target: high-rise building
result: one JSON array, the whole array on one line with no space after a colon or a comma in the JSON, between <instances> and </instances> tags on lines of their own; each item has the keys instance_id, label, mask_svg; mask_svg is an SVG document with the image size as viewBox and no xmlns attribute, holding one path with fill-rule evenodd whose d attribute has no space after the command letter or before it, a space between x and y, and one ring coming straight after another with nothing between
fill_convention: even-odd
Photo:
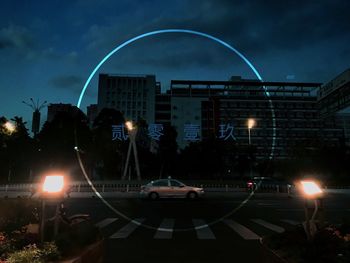
<instances>
[{"instance_id":1,"label":"high-rise building","mask_svg":"<svg viewBox=\"0 0 350 263\"><path fill-rule=\"evenodd\" d=\"M92 127L93 125L93 123L95 119L98 115L98 108L97 104L92 104L87 107L87 117L89 122L89 126Z\"/></svg>"},{"instance_id":2,"label":"high-rise building","mask_svg":"<svg viewBox=\"0 0 350 263\"><path fill-rule=\"evenodd\" d=\"M140 118L144 119L147 123L154 123L155 117L155 100L156 90L160 89L159 83L157 83L154 75L123 75L101 74L99 76L98 91L98 112L104 108L113 108L122 112L125 119L137 121Z\"/></svg>"},{"instance_id":3,"label":"high-rise building","mask_svg":"<svg viewBox=\"0 0 350 263\"><path fill-rule=\"evenodd\" d=\"M261 82L251 80L229 81L210 81L172 80L170 90L167 94L170 98L170 123L178 130L178 144L182 149L190 142L184 139L184 125L189 124L199 126L200 131L198 135L201 140L213 136L220 137L221 126L234 127L234 137L239 144L249 144L247 122L249 118L253 118L257 124L251 129L251 144L256 146L257 158L268 158L272 152L275 158L286 158L294 148L300 145L307 147L313 147L322 143L329 145L338 144L342 134L342 130L334 119L323 120L319 115L317 92L321 85L320 83Z\"/></svg>"}]
</instances>

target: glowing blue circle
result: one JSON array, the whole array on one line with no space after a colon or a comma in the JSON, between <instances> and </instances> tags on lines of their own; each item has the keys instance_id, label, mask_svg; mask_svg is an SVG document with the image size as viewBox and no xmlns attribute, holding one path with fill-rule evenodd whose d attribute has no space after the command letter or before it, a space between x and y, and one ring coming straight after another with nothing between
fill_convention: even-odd
<instances>
[{"instance_id":1,"label":"glowing blue circle","mask_svg":"<svg viewBox=\"0 0 350 263\"><path fill-rule=\"evenodd\" d=\"M262 77L249 60L241 53L236 49L227 43L215 37L208 34L192 30L182 29L164 29L150 32L139 35L125 42L118 46L105 56L95 68L89 76L83 88L78 100L77 107L80 108L82 100L86 90L92 79L101 66L114 54L118 51L130 44L138 40L149 36L167 33L184 33L201 36L214 41L226 47L232 51L242 59L250 68L254 73L259 80L263 81ZM143 224L137 221L131 219L126 216L120 212L107 202L97 190L90 179L87 174L84 166L80 157L80 151L76 151L78 158L80 166L86 179L88 183L95 193L102 201L107 206L113 211L120 216L132 222L137 225L143 225ZM268 159L272 159L274 154L276 131L276 126L275 115L272 101L271 101L269 92L264 85L263 87L266 95L269 99L269 106L271 110L272 117L273 131L271 152ZM209 224L195 227L197 229L205 228L209 225L213 224L231 215L240 209L243 205L247 203L254 193L253 191L245 200L230 213ZM144 226L151 229L156 229L153 227L144 225ZM177 231L186 231L189 229L181 229ZM75 138L76 142L77 145L77 138Z\"/></svg>"},{"instance_id":2,"label":"glowing blue circle","mask_svg":"<svg viewBox=\"0 0 350 263\"><path fill-rule=\"evenodd\" d=\"M126 41L118 46L105 56L100 62L94 69L88 78L83 88L78 100L77 107L80 108L81 103L86 90L91 81L93 77L102 65L115 53L126 46L140 39L154 35L162 34L167 33L184 33L201 36L212 40L226 47L232 51L242 59L250 68L254 73L259 80L263 81L261 76L250 61L241 53L236 49L229 44L215 37L205 33L192 30L182 29L163 29L159 30L153 31L139 35ZM272 123L273 131L271 152L268 159L272 159L274 154L276 134L276 126L275 115L272 102L270 98L270 94L264 85L263 87L266 95L269 99L269 105L271 110L272 118Z\"/></svg>"}]
</instances>

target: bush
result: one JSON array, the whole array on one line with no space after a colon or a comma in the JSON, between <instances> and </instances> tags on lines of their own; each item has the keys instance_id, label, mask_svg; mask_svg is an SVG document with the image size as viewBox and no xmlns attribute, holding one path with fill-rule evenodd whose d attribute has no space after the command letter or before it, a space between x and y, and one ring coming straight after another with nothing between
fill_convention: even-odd
<instances>
[{"instance_id":1,"label":"bush","mask_svg":"<svg viewBox=\"0 0 350 263\"><path fill-rule=\"evenodd\" d=\"M292 259L297 262L320 263L341 263L350 262L350 230L349 225L344 224L341 226L330 226L320 229L315 235L311 243L307 239L303 227L298 227L293 230L287 231L281 234L274 235L267 239L267 244L269 248L277 251L283 258Z\"/></svg>"},{"instance_id":2,"label":"bush","mask_svg":"<svg viewBox=\"0 0 350 263\"><path fill-rule=\"evenodd\" d=\"M84 221L72 226L64 232L58 234L55 239L56 244L63 255L68 255L74 253L84 247L91 244L101 238L100 233L98 228L93 225L88 221Z\"/></svg>"},{"instance_id":3,"label":"bush","mask_svg":"<svg viewBox=\"0 0 350 263\"><path fill-rule=\"evenodd\" d=\"M58 260L60 256L57 246L53 243L44 243L44 244L41 248L36 246L35 244L24 247L24 249L14 252L10 254L9 255L6 261L8 263L44 263L50 261Z\"/></svg>"},{"instance_id":4,"label":"bush","mask_svg":"<svg viewBox=\"0 0 350 263\"><path fill-rule=\"evenodd\" d=\"M17 231L21 229L26 225L30 223L37 223L38 221L36 206L38 208L39 202L28 199L19 199L17 200L0 200L0 230L8 234L12 233L13 231Z\"/></svg>"}]
</instances>

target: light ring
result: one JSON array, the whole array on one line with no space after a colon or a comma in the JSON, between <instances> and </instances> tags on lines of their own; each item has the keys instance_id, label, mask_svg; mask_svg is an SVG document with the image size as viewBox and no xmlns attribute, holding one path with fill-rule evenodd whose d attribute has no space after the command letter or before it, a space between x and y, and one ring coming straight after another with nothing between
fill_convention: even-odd
<instances>
[{"instance_id":1,"label":"light ring","mask_svg":"<svg viewBox=\"0 0 350 263\"><path fill-rule=\"evenodd\" d=\"M224 46L235 53L237 55L248 65L258 79L258 80L263 81L262 77L249 60L241 53L236 49L227 43L218 38L208 34L201 32L192 30L184 29L162 29L141 34L126 41L118 46L106 55L98 64L94 69L87 79L81 92L76 106L80 109L81 103L88 86L96 73L105 62L114 54L118 51L130 44L136 41L150 36L168 33L182 33L200 36L214 41ZM120 212L107 202L97 190L88 176L86 172L80 156L80 151L76 149L76 152L79 162L81 168L85 178L90 186L103 203L107 206L114 212L123 218L134 223L134 224L138 225L155 230L158 228L147 225L141 223L128 217ZM275 114L273 104L268 91L264 85L263 87L265 94L268 98L269 103L269 107L271 111L273 131L271 151L269 155L270 161L273 157L275 148L276 132L276 125ZM195 229L199 229L204 228L221 221L231 215L237 211L247 203L254 193L253 191L244 201L232 211L226 215L206 225L200 226L196 226ZM185 231L194 229L192 228L184 228L182 229L175 229L171 231ZM79 149L78 144L77 135L75 132L75 138L77 149ZM163 231L170 231L167 229L163 229Z\"/></svg>"}]
</instances>

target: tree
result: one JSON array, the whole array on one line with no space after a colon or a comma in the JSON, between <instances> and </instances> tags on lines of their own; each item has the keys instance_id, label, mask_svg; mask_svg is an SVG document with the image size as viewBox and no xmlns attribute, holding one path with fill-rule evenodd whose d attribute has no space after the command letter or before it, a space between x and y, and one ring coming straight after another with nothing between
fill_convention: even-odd
<instances>
[{"instance_id":1,"label":"tree","mask_svg":"<svg viewBox=\"0 0 350 263\"><path fill-rule=\"evenodd\" d=\"M1 167L2 181L18 182L28 180L30 172L31 167L31 163L34 162L33 155L32 156L33 148L33 141L30 137L27 129L25 126L27 122L24 122L22 117L16 116L10 120L13 121L15 127L13 131L9 131L4 125L9 121L4 117L0 117L0 145Z\"/></svg>"},{"instance_id":2,"label":"tree","mask_svg":"<svg viewBox=\"0 0 350 263\"><path fill-rule=\"evenodd\" d=\"M126 151L127 143L126 141L112 140L112 125L121 125L125 123L125 120L121 112L114 109L105 108L100 111L93 124L93 136L92 159L96 170L100 178L120 179L123 167L124 159L124 154ZM126 130L123 131L126 133Z\"/></svg>"},{"instance_id":3,"label":"tree","mask_svg":"<svg viewBox=\"0 0 350 263\"><path fill-rule=\"evenodd\" d=\"M51 122L46 122L38 135L38 146L40 165L37 166L37 171L44 171L48 169L56 169L63 170L75 177L81 179L82 173L78 161L75 147L78 146L81 152L89 152L91 146L92 138L87 119L84 113L79 110L72 113L62 112L57 113ZM87 157L82 154L80 156L85 159Z\"/></svg>"}]
</instances>

